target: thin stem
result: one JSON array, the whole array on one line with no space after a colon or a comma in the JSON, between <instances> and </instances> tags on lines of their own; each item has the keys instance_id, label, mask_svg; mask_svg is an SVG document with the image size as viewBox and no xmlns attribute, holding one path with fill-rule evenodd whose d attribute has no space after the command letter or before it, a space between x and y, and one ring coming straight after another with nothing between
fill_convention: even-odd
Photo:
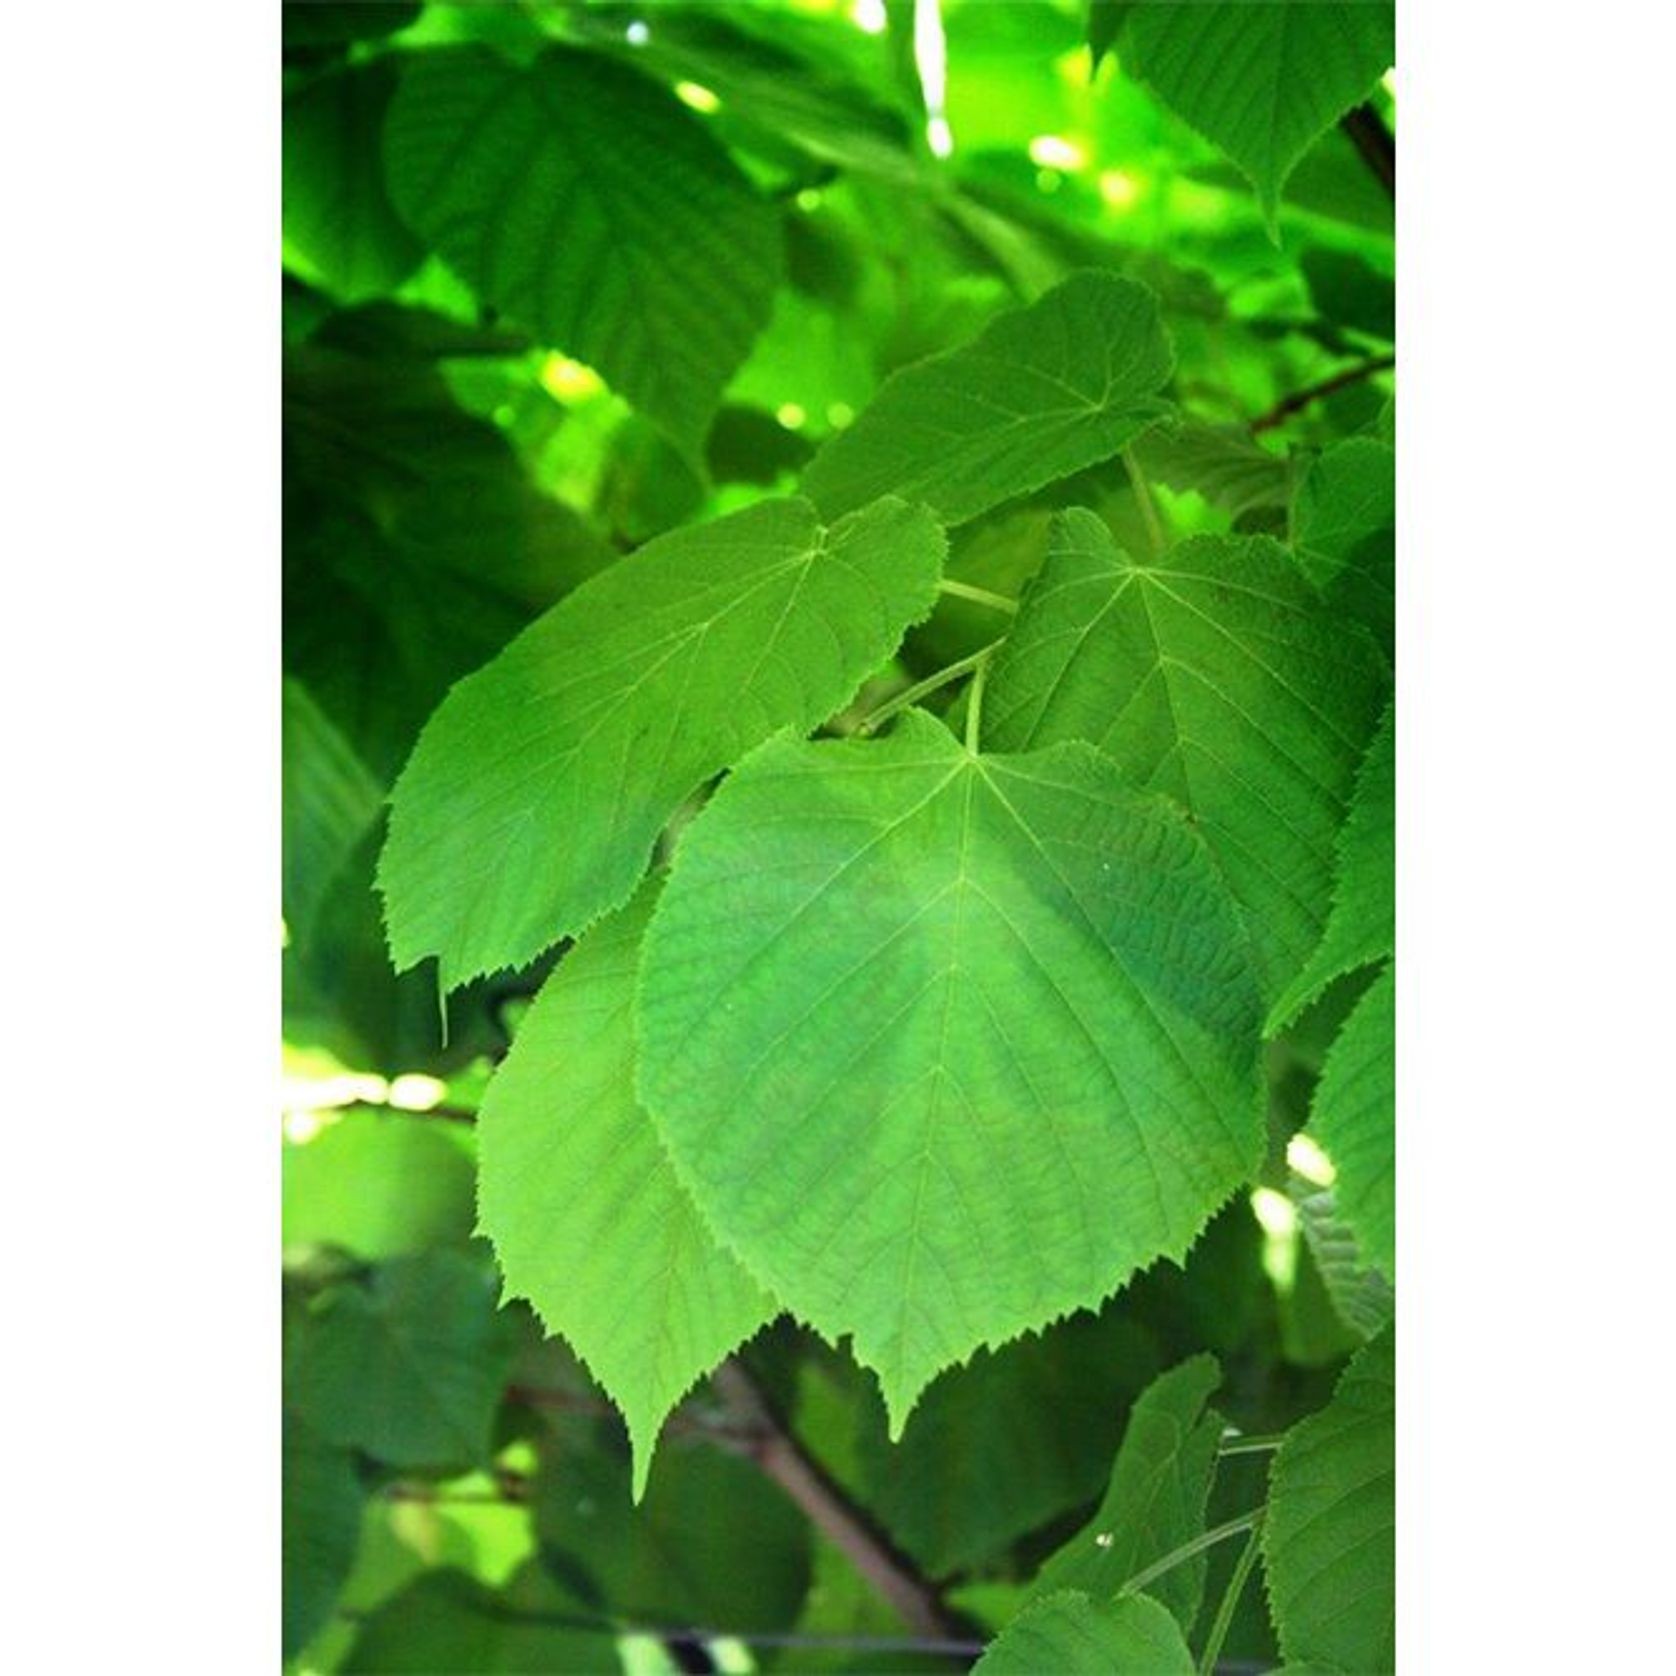
<instances>
[{"instance_id":1,"label":"thin stem","mask_svg":"<svg viewBox=\"0 0 1676 1676\"><path fill-rule=\"evenodd\" d=\"M888 719L932 693L979 667L1001 641L997 640L907 688L882 704L861 721L856 731L864 735L874 731Z\"/></svg>"},{"instance_id":2,"label":"thin stem","mask_svg":"<svg viewBox=\"0 0 1676 1676\"><path fill-rule=\"evenodd\" d=\"M1231 1574L1206 1640L1199 1664L1199 1676L1213 1676L1239 1601L1254 1565L1259 1549L1260 1519L1254 1525Z\"/></svg>"},{"instance_id":3,"label":"thin stem","mask_svg":"<svg viewBox=\"0 0 1676 1676\"><path fill-rule=\"evenodd\" d=\"M974 585L943 577L938 584L939 591L950 596L965 599L1011 615L1018 611L1018 602L1008 597Z\"/></svg>"},{"instance_id":4,"label":"thin stem","mask_svg":"<svg viewBox=\"0 0 1676 1676\"><path fill-rule=\"evenodd\" d=\"M976 667L968 697L964 739L965 747L969 754L976 756L979 750L982 700L989 662L986 656Z\"/></svg>"},{"instance_id":5,"label":"thin stem","mask_svg":"<svg viewBox=\"0 0 1676 1676\"><path fill-rule=\"evenodd\" d=\"M1285 396L1266 412L1252 421L1249 428L1254 435L1274 428L1305 407L1342 389L1393 368L1396 361L1394 353L1385 353L1371 358L1319 382Z\"/></svg>"},{"instance_id":6,"label":"thin stem","mask_svg":"<svg viewBox=\"0 0 1676 1676\"><path fill-rule=\"evenodd\" d=\"M1147 533L1153 556L1161 557L1166 550L1167 542L1160 516L1149 486L1132 447L1122 450L1122 457Z\"/></svg>"},{"instance_id":7,"label":"thin stem","mask_svg":"<svg viewBox=\"0 0 1676 1676\"><path fill-rule=\"evenodd\" d=\"M869 1587L898 1613L916 1636L945 1640L963 1640L970 1627L945 1608L934 1589L845 1496L786 1430L753 1377L737 1358L729 1358L712 1374L712 1384L748 1441L737 1448L760 1468L844 1554Z\"/></svg>"},{"instance_id":8,"label":"thin stem","mask_svg":"<svg viewBox=\"0 0 1676 1676\"><path fill-rule=\"evenodd\" d=\"M1263 1511L1259 1507L1208 1531L1171 1551L1124 1582L1116 1593L1121 1596L1136 1592L1152 1581L1228 1537L1253 1529L1260 1519Z\"/></svg>"},{"instance_id":9,"label":"thin stem","mask_svg":"<svg viewBox=\"0 0 1676 1676\"><path fill-rule=\"evenodd\" d=\"M1280 1447L1285 1438L1285 1433L1243 1435L1235 1434L1225 1437L1219 1445L1219 1453L1222 1457L1270 1452Z\"/></svg>"}]
</instances>

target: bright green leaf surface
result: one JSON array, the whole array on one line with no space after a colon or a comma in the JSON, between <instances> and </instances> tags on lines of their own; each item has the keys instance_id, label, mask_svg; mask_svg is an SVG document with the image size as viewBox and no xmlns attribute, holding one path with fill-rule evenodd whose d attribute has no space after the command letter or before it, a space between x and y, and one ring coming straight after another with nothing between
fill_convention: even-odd
<instances>
[{"instance_id":1,"label":"bright green leaf surface","mask_svg":"<svg viewBox=\"0 0 1676 1676\"><path fill-rule=\"evenodd\" d=\"M497 1311L495 1276L467 1253L437 1250L378 1265L365 1285L350 1281L318 1297L288 1356L287 1387L299 1409L329 1442L361 1449L394 1466L472 1466L488 1458L493 1421L508 1374L513 1348L511 1319Z\"/></svg>"},{"instance_id":2,"label":"bright green leaf surface","mask_svg":"<svg viewBox=\"0 0 1676 1676\"><path fill-rule=\"evenodd\" d=\"M376 1261L438 1245L466 1243L474 1226L474 1178L470 1152L448 1125L421 1116L367 1111L344 1115L304 1143L284 1144L282 1241L288 1248L313 1243L340 1247L365 1260Z\"/></svg>"},{"instance_id":3,"label":"bright green leaf surface","mask_svg":"<svg viewBox=\"0 0 1676 1676\"><path fill-rule=\"evenodd\" d=\"M1285 1027L1336 978L1393 954L1395 933L1395 740L1394 707L1389 707L1367 751L1357 777L1353 801L1338 840L1332 907L1322 939L1307 965L1276 1002L1268 1025L1271 1034Z\"/></svg>"},{"instance_id":4,"label":"bright green leaf surface","mask_svg":"<svg viewBox=\"0 0 1676 1676\"><path fill-rule=\"evenodd\" d=\"M643 1504L630 1505L628 1465L605 1444L596 1427L586 1448L555 1448L537 1484L534 1509L537 1534L546 1563L562 1583L628 1622L765 1631L787 1630L800 1613L810 1580L810 1526L800 1511L755 1464L706 1442L667 1447L660 1454Z\"/></svg>"},{"instance_id":5,"label":"bright green leaf surface","mask_svg":"<svg viewBox=\"0 0 1676 1676\"><path fill-rule=\"evenodd\" d=\"M383 788L329 717L320 708L301 681L284 678L282 706L282 906L291 937L305 941L317 910L363 835L375 824L381 808Z\"/></svg>"},{"instance_id":6,"label":"bright green leaf surface","mask_svg":"<svg viewBox=\"0 0 1676 1676\"><path fill-rule=\"evenodd\" d=\"M1340 1214L1355 1236L1365 1258L1391 1277L1395 1271L1395 968L1390 965L1359 1001L1327 1055L1311 1109L1309 1129L1327 1151L1339 1172L1334 1191Z\"/></svg>"},{"instance_id":7,"label":"bright green leaf surface","mask_svg":"<svg viewBox=\"0 0 1676 1676\"><path fill-rule=\"evenodd\" d=\"M709 1233L677 1178L649 1117L636 1100L632 1005L642 933L658 894L650 882L627 907L589 932L548 979L489 1088L479 1119L482 1226L493 1240L510 1295L527 1296L548 1327L570 1343L625 1412L635 1456L634 1495L641 1496L662 1420L697 1379L776 1313L778 1307Z\"/></svg>"},{"instance_id":8,"label":"bright green leaf surface","mask_svg":"<svg viewBox=\"0 0 1676 1676\"><path fill-rule=\"evenodd\" d=\"M1306 151L1347 111L1367 95L1394 59L1394 7L1385 0L1291 0L1254 4L1241 0L1200 0L1190 5L1151 0L1135 8L1128 22L1126 67L1144 79L1176 114L1222 149L1252 182L1271 222L1288 176Z\"/></svg>"},{"instance_id":9,"label":"bright green leaf surface","mask_svg":"<svg viewBox=\"0 0 1676 1676\"><path fill-rule=\"evenodd\" d=\"M566 597L483 669L456 686L431 720L393 793L389 838L379 867L392 952L398 969L435 954L445 990L483 972L523 964L560 936L573 935L630 896L659 833L686 795L782 725L808 730L839 709L933 603L945 540L927 511L890 500L824 528L806 500L770 501L650 543Z\"/></svg>"},{"instance_id":10,"label":"bright green leaf surface","mask_svg":"<svg viewBox=\"0 0 1676 1676\"><path fill-rule=\"evenodd\" d=\"M1288 1191L1297 1208L1301 1231L1321 1282L1339 1318L1360 1338L1370 1338L1393 1318L1394 1296L1388 1280L1370 1265L1339 1213L1333 1189L1316 1189L1294 1177Z\"/></svg>"},{"instance_id":11,"label":"bright green leaf surface","mask_svg":"<svg viewBox=\"0 0 1676 1676\"><path fill-rule=\"evenodd\" d=\"M1395 1667L1395 1332L1388 1328L1352 1360L1327 1408L1296 1425L1275 1457L1262 1541L1269 1596L1283 1654L1287 1662L1376 1676Z\"/></svg>"},{"instance_id":12,"label":"bright green leaf surface","mask_svg":"<svg viewBox=\"0 0 1676 1676\"><path fill-rule=\"evenodd\" d=\"M1082 744L1016 757L973 757L931 717L911 711L883 741L767 744L742 765L688 832L646 941L641 988L641 1091L703 1213L776 1296L826 1335L852 1334L857 1357L878 1371L895 1433L928 1380L972 1352L1106 1297L1140 1265L1184 1252L1215 1208L1252 1171L1260 1145L1253 1035L1256 1005L1245 940L1213 865L1186 825L1161 803L1130 790L1110 763Z\"/></svg>"},{"instance_id":13,"label":"bright green leaf surface","mask_svg":"<svg viewBox=\"0 0 1676 1676\"><path fill-rule=\"evenodd\" d=\"M282 1469L283 1514L282 1557L284 1592L282 1623L282 1655L288 1658L304 1647L327 1620L355 1560L365 1495L349 1450L331 1444L288 1411L284 1421Z\"/></svg>"},{"instance_id":14,"label":"bright green leaf surface","mask_svg":"<svg viewBox=\"0 0 1676 1676\"><path fill-rule=\"evenodd\" d=\"M1086 510L1073 509L1056 519L1046 565L1027 593L1012 633L996 658L984 714L986 745L997 750L1021 750L1079 738L1099 746L1134 784L1166 792L1194 816L1248 918L1266 994L1273 994L1298 971L1320 939L1332 893L1334 845L1358 763L1385 693L1379 653L1358 627L1327 612L1283 546L1265 537L1197 537L1144 564L1119 551L1103 522Z\"/></svg>"},{"instance_id":15,"label":"bright green leaf surface","mask_svg":"<svg viewBox=\"0 0 1676 1676\"><path fill-rule=\"evenodd\" d=\"M1108 273L1085 272L1074 275L1030 306L999 316L971 343L906 368L889 379L853 426L829 439L804 474L803 489L830 518L890 493L928 503L951 525L1110 457L1169 409L1159 394L1174 364L1154 295L1144 285Z\"/></svg>"},{"instance_id":16,"label":"bright green leaf surface","mask_svg":"<svg viewBox=\"0 0 1676 1676\"><path fill-rule=\"evenodd\" d=\"M1292 541L1301 565L1330 602L1367 625L1390 658L1395 650L1395 451L1389 444L1372 437L1357 437L1332 446L1315 459L1300 486L1292 514Z\"/></svg>"},{"instance_id":17,"label":"bright green leaf surface","mask_svg":"<svg viewBox=\"0 0 1676 1676\"><path fill-rule=\"evenodd\" d=\"M286 97L283 124L283 208L285 241L341 299L353 302L387 293L418 266L424 250L395 213L385 189L379 139L397 77L394 61L382 58L329 72Z\"/></svg>"},{"instance_id":18,"label":"bright green leaf surface","mask_svg":"<svg viewBox=\"0 0 1676 1676\"><path fill-rule=\"evenodd\" d=\"M1034 1602L994 1641L974 1668L974 1676L1134 1676L1193 1676L1194 1661L1176 1622L1164 1608L1142 1594L1112 1602L1096 1602L1084 1594L1068 1590Z\"/></svg>"},{"instance_id":19,"label":"bright green leaf surface","mask_svg":"<svg viewBox=\"0 0 1676 1676\"><path fill-rule=\"evenodd\" d=\"M1200 1354L1159 1376L1134 1403L1102 1504L1088 1524L1045 1564L1035 1585L1039 1594L1074 1588L1101 1600L1114 1598L1126 1582L1151 1564L1204 1533L1207 1502L1224 1421L1206 1403L1223 1378L1215 1357ZM1202 1597L1206 1563L1202 1555L1180 1563L1146 1586L1146 1593L1165 1605L1185 1631L1192 1628Z\"/></svg>"},{"instance_id":20,"label":"bright green leaf surface","mask_svg":"<svg viewBox=\"0 0 1676 1676\"><path fill-rule=\"evenodd\" d=\"M695 116L656 83L604 57L554 47L523 68L477 48L421 54L407 62L385 135L391 192L401 213L490 302L558 348L592 366L694 456L727 380L767 319L782 257L779 221Z\"/></svg>"}]
</instances>

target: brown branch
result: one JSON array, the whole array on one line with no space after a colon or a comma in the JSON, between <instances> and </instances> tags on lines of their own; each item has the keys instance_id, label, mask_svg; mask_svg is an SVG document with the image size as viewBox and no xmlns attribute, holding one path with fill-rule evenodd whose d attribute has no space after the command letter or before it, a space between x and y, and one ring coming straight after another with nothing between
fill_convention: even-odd
<instances>
[{"instance_id":1,"label":"brown branch","mask_svg":"<svg viewBox=\"0 0 1676 1676\"><path fill-rule=\"evenodd\" d=\"M944 1606L936 1591L802 1449L774 1413L756 1381L736 1358L730 1358L712 1375L712 1383L738 1423L738 1442L731 1445L756 1463L830 1540L838 1547L876 1594L890 1604L917 1636L962 1643L972 1639L972 1628Z\"/></svg>"},{"instance_id":2,"label":"brown branch","mask_svg":"<svg viewBox=\"0 0 1676 1676\"><path fill-rule=\"evenodd\" d=\"M1316 401L1396 366L1395 353L1386 353L1371 358L1315 384L1289 394L1251 422L1249 429L1254 435L1273 428Z\"/></svg>"},{"instance_id":3,"label":"brown branch","mask_svg":"<svg viewBox=\"0 0 1676 1676\"><path fill-rule=\"evenodd\" d=\"M1354 108L1341 119L1340 126L1353 142L1370 171L1393 200L1396 196L1396 149L1394 137L1372 105L1365 103Z\"/></svg>"}]
</instances>

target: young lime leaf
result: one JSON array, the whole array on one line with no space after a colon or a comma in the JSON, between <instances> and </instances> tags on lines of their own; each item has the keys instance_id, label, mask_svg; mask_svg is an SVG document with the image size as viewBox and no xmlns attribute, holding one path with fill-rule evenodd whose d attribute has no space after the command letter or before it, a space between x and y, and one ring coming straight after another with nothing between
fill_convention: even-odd
<instances>
[{"instance_id":1,"label":"young lime leaf","mask_svg":"<svg viewBox=\"0 0 1676 1676\"><path fill-rule=\"evenodd\" d=\"M379 868L392 956L399 971L435 954L445 991L497 968L517 966L626 901L643 874L657 836L688 794L783 725L807 731L840 708L934 603L946 543L930 512L889 499L827 527L801 498L762 502L730 516L656 539L575 590L453 690L431 718L392 794L389 834Z\"/></svg>"},{"instance_id":2,"label":"young lime leaf","mask_svg":"<svg viewBox=\"0 0 1676 1676\"><path fill-rule=\"evenodd\" d=\"M1182 1256L1213 1211L1253 1171L1262 1147L1256 1056L1257 995L1239 917L1207 853L1178 813L1128 786L1112 763L1081 743L1013 757L973 756L931 717L914 710L883 741L769 741L740 766L688 831L646 940L640 988L641 1092L703 1214L784 1305L829 1336L852 1333L856 1356L878 1372L895 1436L927 1381L974 1351L1098 1302L1159 1255Z\"/></svg>"},{"instance_id":3,"label":"young lime leaf","mask_svg":"<svg viewBox=\"0 0 1676 1676\"><path fill-rule=\"evenodd\" d=\"M729 378L766 322L783 260L780 221L702 123L662 86L610 58L555 46L524 67L477 47L425 52L406 60L384 135L391 194L401 215L491 304L549 344L593 367L697 462L704 433Z\"/></svg>"},{"instance_id":4,"label":"young lime leaf","mask_svg":"<svg viewBox=\"0 0 1676 1676\"><path fill-rule=\"evenodd\" d=\"M1128 18L1126 67L1148 83L1170 109L1221 149L1251 181L1272 228L1286 178L1311 146L1349 109L1367 96L1395 58L1394 7L1388 0L1283 0L1255 5L1246 0L1202 0L1190 5L1146 0Z\"/></svg>"},{"instance_id":5,"label":"young lime leaf","mask_svg":"<svg viewBox=\"0 0 1676 1676\"><path fill-rule=\"evenodd\" d=\"M1381 658L1364 629L1328 611L1286 550L1268 537L1201 536L1143 564L1118 549L1105 525L1090 511L1075 508L1056 517L1047 562L1025 595L1014 629L995 659L984 710L984 739L990 749L1017 751L1077 738L1095 744L1137 785L1167 793L1193 815L1248 919L1265 993L1272 995L1297 972L1319 941L1331 901L1334 845L1362 751L1378 717L1387 682Z\"/></svg>"},{"instance_id":6,"label":"young lime leaf","mask_svg":"<svg viewBox=\"0 0 1676 1676\"><path fill-rule=\"evenodd\" d=\"M1294 1426L1274 1458L1262 1543L1268 1590L1280 1646L1287 1664L1370 1673L1391 1672L1395 1663L1395 1331L1389 1327L1351 1360L1327 1408Z\"/></svg>"},{"instance_id":7,"label":"young lime leaf","mask_svg":"<svg viewBox=\"0 0 1676 1676\"><path fill-rule=\"evenodd\" d=\"M777 1313L777 1306L708 1232L670 1165L655 1128L635 1097L632 1004L642 936L659 891L650 880L629 905L589 931L550 976L519 1029L511 1051L491 1082L478 1118L481 1225L494 1243L509 1295L527 1297L547 1327L569 1341L624 1412L634 1455L633 1497L641 1499L662 1421L697 1379Z\"/></svg>"},{"instance_id":8,"label":"young lime leaf","mask_svg":"<svg viewBox=\"0 0 1676 1676\"><path fill-rule=\"evenodd\" d=\"M1035 302L995 318L974 341L901 370L890 378L852 426L832 436L807 468L801 486L829 518L888 494L926 502L951 526L963 523L1001 503L1110 458L1170 409L1159 393L1172 372L1173 357L1153 292L1134 281L1101 271L1076 273Z\"/></svg>"}]
</instances>

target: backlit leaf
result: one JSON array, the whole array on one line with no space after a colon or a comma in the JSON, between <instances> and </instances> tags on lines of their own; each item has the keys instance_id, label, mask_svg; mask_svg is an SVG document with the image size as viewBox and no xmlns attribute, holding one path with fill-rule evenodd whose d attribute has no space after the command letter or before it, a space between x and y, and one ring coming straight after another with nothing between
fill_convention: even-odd
<instances>
[{"instance_id":1,"label":"backlit leaf","mask_svg":"<svg viewBox=\"0 0 1676 1676\"><path fill-rule=\"evenodd\" d=\"M655 1129L636 1098L631 1007L642 934L658 894L648 883L627 907L587 933L546 982L488 1090L479 1118L481 1216L512 1295L528 1297L548 1328L566 1338L625 1412L635 1457L634 1495L642 1495L656 1437L666 1415L698 1378L777 1312L776 1304L711 1236L675 1175Z\"/></svg>"},{"instance_id":2,"label":"backlit leaf","mask_svg":"<svg viewBox=\"0 0 1676 1676\"><path fill-rule=\"evenodd\" d=\"M926 502L951 526L1110 457L1169 410L1160 393L1174 364L1154 294L1144 286L1105 271L1077 273L1031 305L997 317L973 342L905 368L890 378L852 426L829 439L804 473L803 489L830 518L888 493Z\"/></svg>"},{"instance_id":3,"label":"backlit leaf","mask_svg":"<svg viewBox=\"0 0 1676 1676\"><path fill-rule=\"evenodd\" d=\"M1013 757L973 756L929 716L911 711L883 741L769 742L738 769L687 833L646 941L641 984L641 1090L699 1207L751 1270L791 1309L829 1336L851 1332L857 1357L878 1371L896 1434L920 1389L944 1366L1111 1294L1138 1266L1185 1251L1212 1212L1252 1170L1261 1144L1253 1044L1256 999L1244 936L1210 859L1178 815L1126 786L1113 765L1082 744Z\"/></svg>"},{"instance_id":4,"label":"backlit leaf","mask_svg":"<svg viewBox=\"0 0 1676 1676\"><path fill-rule=\"evenodd\" d=\"M1386 0L1286 0L1253 4L1245 0L1201 0L1187 5L1146 0L1128 18L1126 66L1148 83L1175 113L1218 146L1251 181L1271 223L1288 176L1305 153L1346 111L1365 98L1394 59L1394 7Z\"/></svg>"},{"instance_id":5,"label":"backlit leaf","mask_svg":"<svg viewBox=\"0 0 1676 1676\"><path fill-rule=\"evenodd\" d=\"M1321 937L1331 899L1334 845L1359 761L1384 697L1385 675L1376 649L1361 628L1327 611L1284 547L1265 537L1193 537L1156 560L1138 561L1118 549L1104 523L1085 509L1072 509L1056 519L1047 562L1027 592L1013 630L996 659L984 713L986 746L1012 752L1077 738L1091 742L1118 764L1132 784L1166 792L1194 816L1248 919L1266 993L1273 994L1301 968Z\"/></svg>"},{"instance_id":6,"label":"backlit leaf","mask_svg":"<svg viewBox=\"0 0 1676 1676\"><path fill-rule=\"evenodd\" d=\"M524 631L498 658L455 687L428 724L392 795L391 828L380 866L392 955L399 969L436 954L445 990L488 970L517 966L625 901L644 872L656 837L687 795L782 725L809 730L841 707L934 601L945 540L928 512L890 500L824 528L806 500L762 502L737 514L658 538L582 586Z\"/></svg>"},{"instance_id":7,"label":"backlit leaf","mask_svg":"<svg viewBox=\"0 0 1676 1676\"><path fill-rule=\"evenodd\" d=\"M489 302L557 348L589 364L694 457L724 386L766 319L783 257L778 219L694 114L641 73L604 57L555 46L524 67L474 47L419 54L408 62L390 112L385 142L392 195L401 213Z\"/></svg>"}]
</instances>

